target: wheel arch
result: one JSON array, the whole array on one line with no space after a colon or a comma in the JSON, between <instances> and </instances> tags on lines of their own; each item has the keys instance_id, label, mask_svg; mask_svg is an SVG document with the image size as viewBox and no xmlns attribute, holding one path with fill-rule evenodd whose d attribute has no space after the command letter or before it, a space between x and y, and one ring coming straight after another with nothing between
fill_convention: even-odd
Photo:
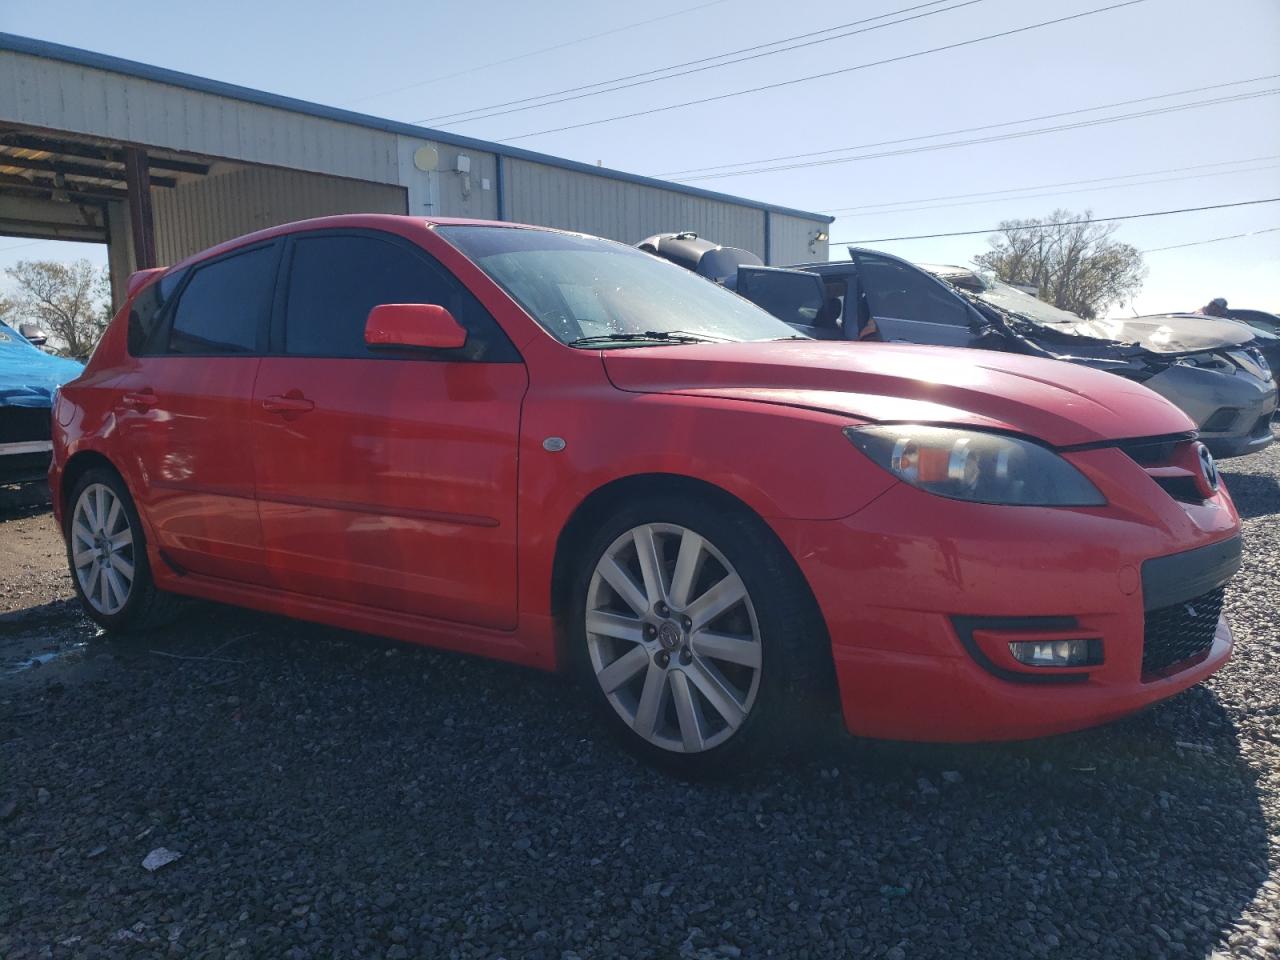
<instances>
[{"instance_id":1,"label":"wheel arch","mask_svg":"<svg viewBox=\"0 0 1280 960\"><path fill-rule=\"evenodd\" d=\"M90 470L96 467L108 469L120 477L128 490L128 484L122 473L108 457L95 450L88 449L75 452L62 467L58 492L60 515L65 516L70 504L70 498L78 482Z\"/></svg>"},{"instance_id":2,"label":"wheel arch","mask_svg":"<svg viewBox=\"0 0 1280 960\"><path fill-rule=\"evenodd\" d=\"M662 473L642 473L613 479L592 491L580 501L562 528L556 542L551 577L551 611L554 624L558 663L569 663L567 614L571 606L571 591L575 564L598 523L620 504L642 498L673 494L701 500L711 505L748 516L757 522L778 547L798 585L803 591L816 628L822 631L823 662L819 665L821 694L830 697L832 705L837 702L834 664L824 618L809 583L788 548L766 520L746 502L723 488L706 481L680 474Z\"/></svg>"}]
</instances>

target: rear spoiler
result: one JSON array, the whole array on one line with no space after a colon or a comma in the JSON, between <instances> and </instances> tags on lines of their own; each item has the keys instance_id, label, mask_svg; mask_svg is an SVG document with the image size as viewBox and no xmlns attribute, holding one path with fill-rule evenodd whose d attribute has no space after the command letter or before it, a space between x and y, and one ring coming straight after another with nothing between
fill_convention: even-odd
<instances>
[{"instance_id":1,"label":"rear spoiler","mask_svg":"<svg viewBox=\"0 0 1280 960\"><path fill-rule=\"evenodd\" d=\"M126 293L126 298L130 298L145 285L160 274L166 271L168 267L156 267L137 271L131 274L127 282Z\"/></svg>"}]
</instances>

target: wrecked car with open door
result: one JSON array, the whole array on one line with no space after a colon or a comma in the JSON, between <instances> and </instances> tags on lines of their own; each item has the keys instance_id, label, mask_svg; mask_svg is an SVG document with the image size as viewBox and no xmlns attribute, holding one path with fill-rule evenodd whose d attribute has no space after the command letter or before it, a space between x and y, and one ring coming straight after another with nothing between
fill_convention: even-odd
<instances>
[{"instance_id":1,"label":"wrecked car with open door","mask_svg":"<svg viewBox=\"0 0 1280 960\"><path fill-rule=\"evenodd\" d=\"M1072 362L1111 372L1145 385L1180 407L1197 423L1201 438L1215 457L1226 458L1257 452L1272 443L1270 422L1277 405L1276 382L1253 329L1243 324L1199 316L1171 315L1115 320L1086 320L987 274L959 266L918 265L878 251L851 248L848 261L802 264L787 268L765 267L746 250L727 257L724 248L690 233L652 237L640 247L720 282L813 338L917 343L1005 351ZM820 287L795 275L813 275Z\"/></svg>"},{"instance_id":2,"label":"wrecked car with open door","mask_svg":"<svg viewBox=\"0 0 1280 960\"><path fill-rule=\"evenodd\" d=\"M1225 458L1255 453L1272 443L1270 422L1278 401L1274 377L1253 330L1238 323L1200 316L1166 315L1089 321L1052 305L992 275L954 266L916 266L878 252L851 250L856 289L853 318L862 338L930 343L951 343L1030 354L1084 364L1138 381L1176 404L1197 423L1202 440L1216 457ZM940 303L930 280L943 288L955 306ZM957 307L969 308L966 316Z\"/></svg>"}]
</instances>

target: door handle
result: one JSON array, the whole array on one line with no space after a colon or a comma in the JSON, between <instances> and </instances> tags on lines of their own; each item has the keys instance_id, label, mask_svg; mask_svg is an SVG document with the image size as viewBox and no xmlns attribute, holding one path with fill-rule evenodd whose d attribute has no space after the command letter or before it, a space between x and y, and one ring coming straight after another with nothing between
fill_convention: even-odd
<instances>
[{"instance_id":1,"label":"door handle","mask_svg":"<svg viewBox=\"0 0 1280 960\"><path fill-rule=\"evenodd\" d=\"M304 397L297 391L292 391L287 395L277 395L266 397L262 402L262 407L266 412L280 414L296 414L308 412L314 408L314 402Z\"/></svg>"},{"instance_id":2,"label":"door handle","mask_svg":"<svg viewBox=\"0 0 1280 960\"><path fill-rule=\"evenodd\" d=\"M145 388L139 391L126 393L121 398L121 403L127 408L138 410L144 410L154 406L160 401L152 388Z\"/></svg>"}]
</instances>

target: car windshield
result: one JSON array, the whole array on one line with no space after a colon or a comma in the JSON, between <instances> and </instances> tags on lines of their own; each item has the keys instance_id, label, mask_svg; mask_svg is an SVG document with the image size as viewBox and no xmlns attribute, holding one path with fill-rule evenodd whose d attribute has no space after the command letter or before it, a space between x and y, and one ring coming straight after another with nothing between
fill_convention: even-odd
<instances>
[{"instance_id":1,"label":"car windshield","mask_svg":"<svg viewBox=\"0 0 1280 960\"><path fill-rule=\"evenodd\" d=\"M999 279L992 271L975 271L980 278L984 289L976 294L978 298L999 308L1016 313L1038 323L1054 325L1079 325L1083 318L1052 305ZM965 287L970 293L974 292L971 287Z\"/></svg>"},{"instance_id":2,"label":"car windshield","mask_svg":"<svg viewBox=\"0 0 1280 960\"><path fill-rule=\"evenodd\" d=\"M496 282L551 334L565 344L594 348L651 345L672 342L772 340L797 337L795 330L741 297L681 267L622 244L591 237L533 229L486 226L444 226L438 231Z\"/></svg>"}]
</instances>

